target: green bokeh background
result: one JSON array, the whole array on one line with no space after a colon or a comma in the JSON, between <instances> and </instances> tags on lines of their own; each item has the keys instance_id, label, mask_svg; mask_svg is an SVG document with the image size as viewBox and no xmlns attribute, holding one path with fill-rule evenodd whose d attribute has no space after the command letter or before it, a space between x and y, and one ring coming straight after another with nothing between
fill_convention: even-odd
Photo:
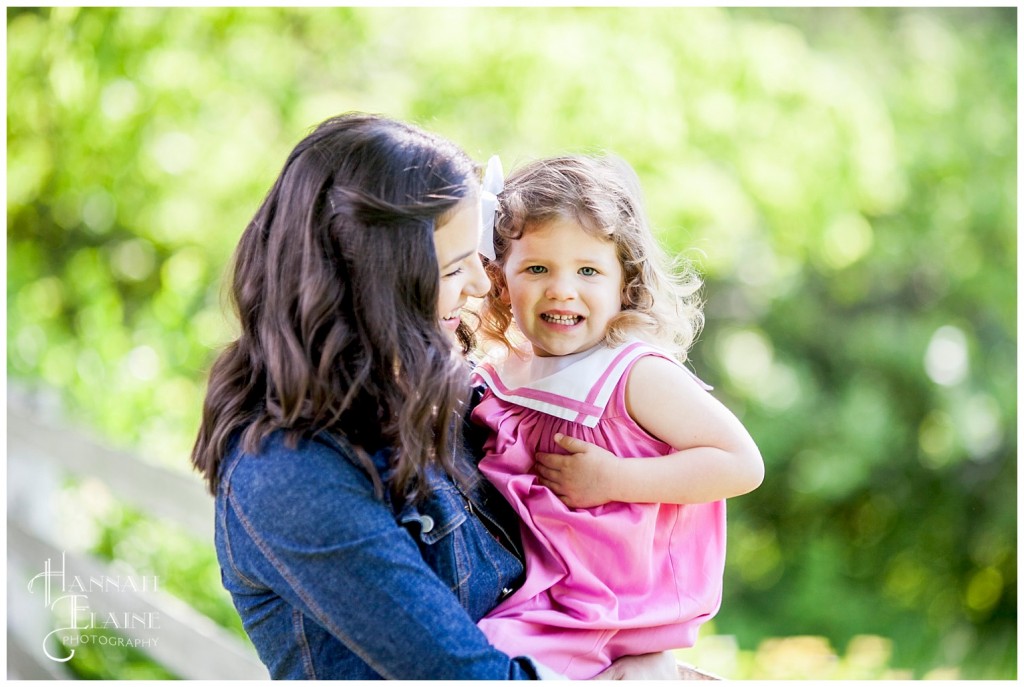
<instances>
[{"instance_id":1,"label":"green bokeh background","mask_svg":"<svg viewBox=\"0 0 1024 687\"><path fill-rule=\"evenodd\" d=\"M222 280L234 246L293 145L320 120L339 112L359 109L406 119L454 139L480 162L497 152L508 169L540 155L607 149L629 159L640 175L663 244L696 260L706 279L707 326L693 351L694 367L748 426L766 458L765 485L730 504L729 557L723 607L708 633L733 636L742 652L770 651L770 638L819 635L842 655L866 634L892 642L886 664L903 676L1017 677L1016 266L1017 24L1016 9L494 8L128 9L8 8L7 215L8 372L10 384L60 390L72 419L156 462L187 471L208 365L231 335ZM124 507L109 506L100 513L91 551L161 575L169 589L240 632L208 549ZM145 670L85 655L82 676L146 676ZM748 660L734 678L771 675Z\"/></svg>"}]
</instances>

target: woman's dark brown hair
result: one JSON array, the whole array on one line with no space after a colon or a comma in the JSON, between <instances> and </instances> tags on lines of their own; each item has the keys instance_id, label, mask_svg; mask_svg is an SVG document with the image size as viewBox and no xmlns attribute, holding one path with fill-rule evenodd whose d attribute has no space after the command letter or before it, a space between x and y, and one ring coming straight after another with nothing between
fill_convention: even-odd
<instances>
[{"instance_id":1,"label":"woman's dark brown hair","mask_svg":"<svg viewBox=\"0 0 1024 687\"><path fill-rule=\"evenodd\" d=\"M420 477L429 465L439 465L456 479L468 480L455 457L460 432L454 431L469 389L466 365L441 328L438 313L439 272L432 234L462 200L476 194L477 168L463 151L448 141L404 123L372 115L354 113L326 120L294 148L265 200L243 234L235 254L231 295L240 323L240 336L218 356L211 370L202 419L191 461L215 493L221 464L236 434L245 452L258 452L261 441L276 430L285 430L290 444L322 432L340 434L358 448L359 459L382 496L383 484L368 455L385 447L392 450L388 486L394 495L421 497L427 488ZM459 334L465 353L472 340L464 330Z\"/></svg>"}]
</instances>

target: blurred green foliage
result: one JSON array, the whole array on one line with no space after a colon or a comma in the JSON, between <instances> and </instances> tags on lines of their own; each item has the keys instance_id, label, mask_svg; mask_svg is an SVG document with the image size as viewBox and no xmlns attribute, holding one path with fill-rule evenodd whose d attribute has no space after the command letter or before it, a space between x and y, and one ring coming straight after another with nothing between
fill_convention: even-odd
<instances>
[{"instance_id":1,"label":"blurred green foliage","mask_svg":"<svg viewBox=\"0 0 1024 687\"><path fill-rule=\"evenodd\" d=\"M11 381L59 388L75 414L111 439L140 448L144 457L186 470L208 366L234 327L225 317L222 279L233 247L292 146L317 122L340 111L365 110L411 120L460 142L479 161L499 152L507 168L541 155L608 148L634 163L645 186L650 213L667 246L696 258L707 279L707 327L693 350L694 367L748 426L766 457L767 481L758 491L731 503L726 597L714 627L749 651L773 636L818 635L851 653L860 636L882 637L891 665L919 677L954 667L966 678L1016 677L1016 9L415 8L255 9L8 8L8 370ZM177 562L160 574L190 601L219 595L215 565L209 552L169 542L173 555L123 545L141 525L130 518L110 518L98 547L148 569Z\"/></svg>"}]
</instances>

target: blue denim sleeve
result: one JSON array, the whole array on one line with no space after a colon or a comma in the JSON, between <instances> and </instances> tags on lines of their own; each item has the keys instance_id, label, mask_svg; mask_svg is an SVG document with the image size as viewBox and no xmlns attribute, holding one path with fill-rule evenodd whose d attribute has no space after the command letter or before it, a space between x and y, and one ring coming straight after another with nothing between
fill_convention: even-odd
<instances>
[{"instance_id":1,"label":"blue denim sleeve","mask_svg":"<svg viewBox=\"0 0 1024 687\"><path fill-rule=\"evenodd\" d=\"M222 483L225 511L237 525L228 529L229 557L238 574L265 586L327 630L382 677L390 679L537 679L533 664L526 657L511 658L490 645L452 592L425 562L413 538L397 523L390 507L375 496L368 476L335 450L319 442L303 442L291 450L280 441L269 442L258 456L245 456L229 465Z\"/></svg>"}]
</instances>

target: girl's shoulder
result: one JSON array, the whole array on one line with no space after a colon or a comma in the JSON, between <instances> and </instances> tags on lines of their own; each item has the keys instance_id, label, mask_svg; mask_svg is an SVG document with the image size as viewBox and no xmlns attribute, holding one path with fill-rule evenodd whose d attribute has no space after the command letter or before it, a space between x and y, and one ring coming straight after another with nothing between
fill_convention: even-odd
<instances>
[{"instance_id":1,"label":"girl's shoulder","mask_svg":"<svg viewBox=\"0 0 1024 687\"><path fill-rule=\"evenodd\" d=\"M642 339L634 338L609 349L609 369L611 376L620 385L631 384L654 385L663 384L666 377L672 379L686 378L705 391L714 389L692 371L687 364L679 360L667 350Z\"/></svg>"},{"instance_id":2,"label":"girl's shoulder","mask_svg":"<svg viewBox=\"0 0 1024 687\"><path fill-rule=\"evenodd\" d=\"M693 409L716 403L709 392L713 389L685 365L671 357L656 355L647 355L637 359L628 371L617 395L618 406L624 413L643 426L648 425L645 421L651 414L689 412Z\"/></svg>"},{"instance_id":3,"label":"girl's shoulder","mask_svg":"<svg viewBox=\"0 0 1024 687\"><path fill-rule=\"evenodd\" d=\"M626 356L609 405L611 417L625 416L636 419L633 408L655 404L679 405L685 401L686 392L704 394L713 388L704 382L683 363L660 347L642 341Z\"/></svg>"},{"instance_id":4,"label":"girl's shoulder","mask_svg":"<svg viewBox=\"0 0 1024 687\"><path fill-rule=\"evenodd\" d=\"M711 391L714 387L704 381L685 363L681 362L670 354L655 347L651 347L640 355L636 356L628 372L628 378L632 383L640 385L647 384L658 384L663 382L665 376L676 380L684 378L706 391Z\"/></svg>"}]
</instances>

